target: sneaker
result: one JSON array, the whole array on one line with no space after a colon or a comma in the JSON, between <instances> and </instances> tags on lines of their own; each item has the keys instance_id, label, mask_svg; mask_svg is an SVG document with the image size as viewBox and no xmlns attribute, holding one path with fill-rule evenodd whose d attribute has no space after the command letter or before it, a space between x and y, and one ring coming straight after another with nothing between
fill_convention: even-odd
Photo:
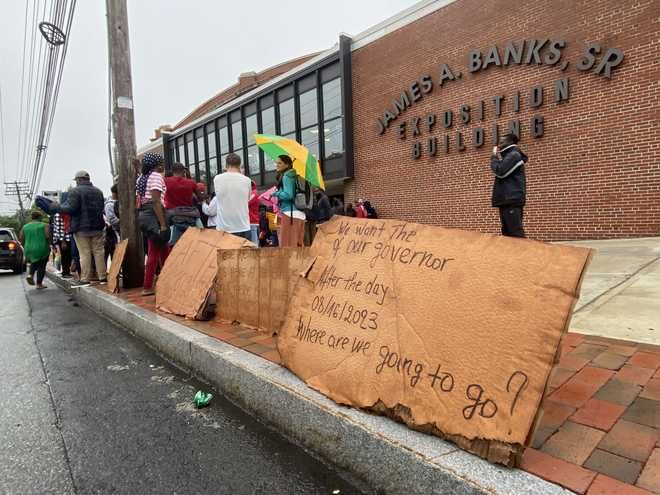
<instances>
[{"instance_id":1,"label":"sneaker","mask_svg":"<svg viewBox=\"0 0 660 495\"><path fill-rule=\"evenodd\" d=\"M104 279L100 279L98 283L101 285L106 285L107 283L107 278L102 278Z\"/></svg>"},{"instance_id":2,"label":"sneaker","mask_svg":"<svg viewBox=\"0 0 660 495\"><path fill-rule=\"evenodd\" d=\"M35 285L33 278L31 275L28 275L26 278L27 283L32 286Z\"/></svg>"},{"instance_id":3,"label":"sneaker","mask_svg":"<svg viewBox=\"0 0 660 495\"><path fill-rule=\"evenodd\" d=\"M82 287L89 286L91 282L80 280L71 284L70 288Z\"/></svg>"},{"instance_id":4,"label":"sneaker","mask_svg":"<svg viewBox=\"0 0 660 495\"><path fill-rule=\"evenodd\" d=\"M143 296L148 296L155 295L155 291L152 287L152 289L144 289L141 294Z\"/></svg>"},{"instance_id":5,"label":"sneaker","mask_svg":"<svg viewBox=\"0 0 660 495\"><path fill-rule=\"evenodd\" d=\"M36 289L45 289L48 287L42 284L40 284L36 286Z\"/></svg>"}]
</instances>

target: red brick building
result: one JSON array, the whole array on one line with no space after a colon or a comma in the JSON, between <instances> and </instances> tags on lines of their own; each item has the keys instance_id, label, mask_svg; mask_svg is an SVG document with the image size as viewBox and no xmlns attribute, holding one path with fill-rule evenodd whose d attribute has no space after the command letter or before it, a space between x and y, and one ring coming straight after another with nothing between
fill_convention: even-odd
<instances>
[{"instance_id":1,"label":"red brick building","mask_svg":"<svg viewBox=\"0 0 660 495\"><path fill-rule=\"evenodd\" d=\"M596 0L588 2L529 0L521 3L508 0L426 0L313 58L284 74L272 85L267 83L232 102L235 108L261 99L264 90L271 92L276 109L283 86L291 80L296 112L304 114L310 88L315 87L318 142L315 149L324 168L330 170L330 193L344 195L347 203L360 197L369 198L382 216L486 232L499 232L498 211L489 205L493 180L488 161L496 136L512 130L520 134L520 146L528 153L525 225L529 237L545 240L585 239L660 236L660 60L656 54L660 37L660 3L654 0ZM342 157L335 144L331 158L324 153L324 141L337 138L323 117L326 86L333 76L341 78ZM260 161L250 161L250 169L264 187L273 181ZM310 139L296 118L296 137L300 140ZM315 81L300 83L312 69L316 70ZM206 119L217 118L222 109Z\"/></svg>"}]
</instances>

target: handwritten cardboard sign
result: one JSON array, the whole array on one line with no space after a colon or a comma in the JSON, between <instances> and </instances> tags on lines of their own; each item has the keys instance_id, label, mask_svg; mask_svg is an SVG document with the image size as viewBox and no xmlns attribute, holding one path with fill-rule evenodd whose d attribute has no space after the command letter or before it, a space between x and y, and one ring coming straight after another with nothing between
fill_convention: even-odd
<instances>
[{"instance_id":1,"label":"handwritten cardboard sign","mask_svg":"<svg viewBox=\"0 0 660 495\"><path fill-rule=\"evenodd\" d=\"M216 287L216 320L232 322L237 321L243 325L271 333L277 333L284 320L295 285L308 257L308 248L275 248L247 250L218 250L218 273Z\"/></svg>"},{"instance_id":2,"label":"handwritten cardboard sign","mask_svg":"<svg viewBox=\"0 0 660 495\"><path fill-rule=\"evenodd\" d=\"M128 240L124 239L117 244L113 255L111 259L111 265L108 274L108 292L115 293L119 292L119 277L128 244Z\"/></svg>"},{"instance_id":3,"label":"handwritten cardboard sign","mask_svg":"<svg viewBox=\"0 0 660 495\"><path fill-rule=\"evenodd\" d=\"M297 285L277 344L285 365L314 388L340 403L374 410L393 416L417 428L455 440L491 441L498 445L519 446L525 444L537 413L560 341L578 296L581 281L591 250L388 220L370 220L336 217L322 226L311 249L309 270ZM487 455L479 448L472 450L494 461L512 464L510 455Z\"/></svg>"},{"instance_id":4,"label":"handwritten cardboard sign","mask_svg":"<svg viewBox=\"0 0 660 495\"><path fill-rule=\"evenodd\" d=\"M212 229L200 229L191 227L187 229L172 250L158 278L156 289L156 308L162 311L195 319L203 318L205 307L214 288L217 271L217 249L233 249L254 246L251 242L223 231Z\"/></svg>"}]
</instances>

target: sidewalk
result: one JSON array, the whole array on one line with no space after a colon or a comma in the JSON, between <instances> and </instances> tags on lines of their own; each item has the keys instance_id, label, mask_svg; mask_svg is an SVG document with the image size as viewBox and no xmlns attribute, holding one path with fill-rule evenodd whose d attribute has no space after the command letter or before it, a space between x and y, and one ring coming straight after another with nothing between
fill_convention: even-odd
<instances>
[{"instance_id":1,"label":"sidewalk","mask_svg":"<svg viewBox=\"0 0 660 495\"><path fill-rule=\"evenodd\" d=\"M660 237L636 239L595 241L567 242L563 244L594 248L597 252L587 270L582 289L582 295L576 306L571 327L576 331L586 334L660 345Z\"/></svg>"}]
</instances>

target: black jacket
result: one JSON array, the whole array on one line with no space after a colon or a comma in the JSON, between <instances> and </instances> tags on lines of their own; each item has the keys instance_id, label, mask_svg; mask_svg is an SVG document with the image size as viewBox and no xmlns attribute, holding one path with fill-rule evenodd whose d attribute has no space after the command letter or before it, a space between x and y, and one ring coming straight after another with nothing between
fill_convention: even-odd
<instances>
[{"instance_id":1,"label":"black jacket","mask_svg":"<svg viewBox=\"0 0 660 495\"><path fill-rule=\"evenodd\" d=\"M104 199L103 194L100 189L96 188L90 181L81 183L70 191L66 201L56 209L60 213L65 213L71 215L71 233L84 232L102 232L106 226L103 218L104 204Z\"/></svg>"},{"instance_id":2,"label":"black jacket","mask_svg":"<svg viewBox=\"0 0 660 495\"><path fill-rule=\"evenodd\" d=\"M491 169L495 177L492 195L492 207L509 206L524 206L526 199L526 181L524 167L529 158L515 145L510 145L501 151L502 160L498 159L494 154L491 158Z\"/></svg>"}]
</instances>

